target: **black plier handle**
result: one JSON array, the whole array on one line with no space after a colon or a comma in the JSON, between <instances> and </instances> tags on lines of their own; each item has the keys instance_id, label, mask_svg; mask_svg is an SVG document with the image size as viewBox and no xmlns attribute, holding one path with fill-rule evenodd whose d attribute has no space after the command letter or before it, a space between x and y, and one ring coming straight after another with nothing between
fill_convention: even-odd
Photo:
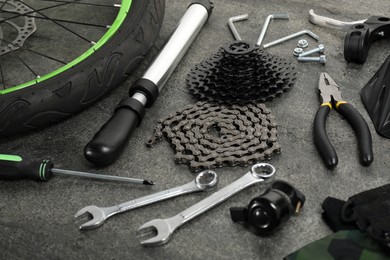
<instances>
[{"instance_id":1,"label":"black plier handle","mask_svg":"<svg viewBox=\"0 0 390 260\"><path fill-rule=\"evenodd\" d=\"M333 107L349 122L356 134L357 138L361 164L365 166L369 166L373 160L372 142L371 133L366 122L359 112L350 104L342 100L339 101L332 98L329 100L323 100L328 102L323 102L316 114L314 122L314 142L323 160L328 168L333 169L338 163L338 158L336 152L327 135L326 130L326 120L330 111ZM342 96L339 92L337 96Z\"/></svg>"}]
</instances>

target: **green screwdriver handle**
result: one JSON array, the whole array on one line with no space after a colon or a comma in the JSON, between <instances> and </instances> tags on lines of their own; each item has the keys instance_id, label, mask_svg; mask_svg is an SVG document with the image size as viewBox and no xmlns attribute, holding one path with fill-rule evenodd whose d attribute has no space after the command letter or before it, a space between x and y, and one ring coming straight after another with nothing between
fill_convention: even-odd
<instances>
[{"instance_id":1,"label":"green screwdriver handle","mask_svg":"<svg viewBox=\"0 0 390 260\"><path fill-rule=\"evenodd\" d=\"M49 160L40 160L42 161L34 160L35 161L23 159L22 157L16 155L12 155L0 154L0 179L10 180L14 180L29 179L41 181L48 181L52 176L51 168L55 165Z\"/></svg>"}]
</instances>

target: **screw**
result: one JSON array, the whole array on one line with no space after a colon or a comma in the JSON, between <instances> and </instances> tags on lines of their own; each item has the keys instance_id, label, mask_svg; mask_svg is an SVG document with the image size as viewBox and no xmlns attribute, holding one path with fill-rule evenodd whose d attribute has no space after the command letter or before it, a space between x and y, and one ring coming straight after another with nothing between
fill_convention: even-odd
<instances>
[{"instance_id":1,"label":"screw","mask_svg":"<svg viewBox=\"0 0 390 260\"><path fill-rule=\"evenodd\" d=\"M325 46L321 44L316 48L312 49L305 52L303 52L299 54L299 57L307 56L314 53L324 53L325 49Z\"/></svg>"},{"instance_id":2,"label":"screw","mask_svg":"<svg viewBox=\"0 0 390 260\"><path fill-rule=\"evenodd\" d=\"M307 41L308 40L302 39L298 41L298 45L296 45L300 48L305 48L309 45Z\"/></svg>"},{"instance_id":3,"label":"screw","mask_svg":"<svg viewBox=\"0 0 390 260\"><path fill-rule=\"evenodd\" d=\"M301 53L303 53L303 49L301 48L295 48L293 52L293 55L296 56L300 56Z\"/></svg>"},{"instance_id":4,"label":"screw","mask_svg":"<svg viewBox=\"0 0 390 260\"><path fill-rule=\"evenodd\" d=\"M326 56L324 55L322 55L318 57L298 57L298 61L313 62L311 61L315 62L319 62L323 64L327 63L326 62Z\"/></svg>"}]
</instances>

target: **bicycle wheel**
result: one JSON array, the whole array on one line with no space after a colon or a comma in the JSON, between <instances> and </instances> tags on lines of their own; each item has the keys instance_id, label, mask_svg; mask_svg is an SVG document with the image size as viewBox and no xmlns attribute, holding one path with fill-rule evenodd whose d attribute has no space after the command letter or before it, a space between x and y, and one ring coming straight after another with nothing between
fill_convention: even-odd
<instances>
[{"instance_id":1,"label":"bicycle wheel","mask_svg":"<svg viewBox=\"0 0 390 260\"><path fill-rule=\"evenodd\" d=\"M0 0L0 137L6 137L29 130L43 127L60 121L76 113L90 105L103 96L127 77L148 52L158 35L164 14L165 0L4 0Z\"/></svg>"}]
</instances>

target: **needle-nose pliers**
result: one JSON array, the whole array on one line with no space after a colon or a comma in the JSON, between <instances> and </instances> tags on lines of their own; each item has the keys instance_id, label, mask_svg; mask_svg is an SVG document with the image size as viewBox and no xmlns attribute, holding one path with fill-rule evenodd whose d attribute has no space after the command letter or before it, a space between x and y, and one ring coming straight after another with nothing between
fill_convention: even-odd
<instances>
[{"instance_id":1,"label":"needle-nose pliers","mask_svg":"<svg viewBox=\"0 0 390 260\"><path fill-rule=\"evenodd\" d=\"M371 133L366 122L358 111L353 106L342 99L339 87L333 79L326 73L320 73L319 86L320 96L322 100L322 103L317 112L314 121L314 142L323 160L328 168L331 169L335 167L338 163L338 157L326 133L326 119L331 109L334 108L347 120L354 130L356 134L360 153L360 161L363 166L368 166L372 163L373 159L372 142Z\"/></svg>"}]
</instances>

